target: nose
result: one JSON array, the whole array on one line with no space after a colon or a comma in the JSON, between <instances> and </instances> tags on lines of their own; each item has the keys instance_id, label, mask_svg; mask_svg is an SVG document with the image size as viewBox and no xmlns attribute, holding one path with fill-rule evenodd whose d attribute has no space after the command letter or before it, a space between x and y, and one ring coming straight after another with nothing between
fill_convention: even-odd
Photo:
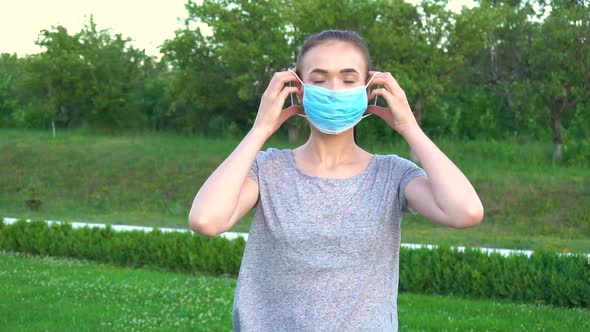
<instances>
[{"instance_id":1,"label":"nose","mask_svg":"<svg viewBox=\"0 0 590 332\"><path fill-rule=\"evenodd\" d=\"M330 79L326 81L326 84L325 88L337 91L340 90L342 90L346 88L342 81L337 79Z\"/></svg>"}]
</instances>

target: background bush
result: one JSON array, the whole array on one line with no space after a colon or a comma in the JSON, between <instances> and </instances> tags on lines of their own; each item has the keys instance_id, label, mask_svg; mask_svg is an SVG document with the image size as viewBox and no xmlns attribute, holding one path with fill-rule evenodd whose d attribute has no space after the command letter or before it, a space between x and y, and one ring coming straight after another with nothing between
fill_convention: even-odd
<instances>
[{"instance_id":1,"label":"background bush","mask_svg":"<svg viewBox=\"0 0 590 332\"><path fill-rule=\"evenodd\" d=\"M487 254L475 249L467 249L463 252L442 246L435 250L422 249L416 250L401 249L400 258L400 291L405 291L430 294L446 294L487 298L502 298L563 306L572 306L587 307L590 302L590 258L583 255L566 255L545 251L536 251L529 257L523 254L512 255L507 258L499 253Z\"/></svg>"},{"instance_id":2,"label":"background bush","mask_svg":"<svg viewBox=\"0 0 590 332\"><path fill-rule=\"evenodd\" d=\"M218 237L208 237L179 232L163 233L157 228L150 232L136 231L116 232L108 225L104 228L86 228L73 229L70 223L55 224L49 225L42 221L20 221L12 225L0 224L0 248L7 250L35 255L60 256L88 259L100 262L132 267L150 267L174 271L197 272L214 275L226 274L238 275L245 242L242 238L232 241Z\"/></svg>"},{"instance_id":3,"label":"background bush","mask_svg":"<svg viewBox=\"0 0 590 332\"><path fill-rule=\"evenodd\" d=\"M583 255L566 255L542 251L534 253L530 258L524 255L503 256L495 253L489 255L475 249L468 249L463 252L442 246L434 250L423 249L417 250L402 248L400 252L400 291L431 294L449 294L485 298L501 298L571 307L588 307L590 300L590 259ZM223 274L238 275L245 245L245 239L230 240L220 237L206 237L189 233L164 233L156 229L148 233L141 231L131 231L115 232L109 225L105 228L84 228L74 229L67 223L49 225L42 221L27 222L22 220L10 225L0 224L0 249L34 255L44 255L80 258L131 267L150 267L169 270L218 275Z\"/></svg>"}]
</instances>

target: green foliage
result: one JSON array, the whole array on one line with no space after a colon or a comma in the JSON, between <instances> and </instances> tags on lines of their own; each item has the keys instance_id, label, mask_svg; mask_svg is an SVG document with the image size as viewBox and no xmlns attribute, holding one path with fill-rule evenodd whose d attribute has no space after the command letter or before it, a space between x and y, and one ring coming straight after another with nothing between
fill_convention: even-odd
<instances>
[{"instance_id":1,"label":"green foliage","mask_svg":"<svg viewBox=\"0 0 590 332\"><path fill-rule=\"evenodd\" d=\"M178 271L197 271L209 274L238 274L245 242L242 238L232 241L217 237L207 237L184 233L164 233L157 229L147 233L140 231L116 232L108 224L106 228L89 228L73 229L71 225L66 223L49 225L41 221L20 221L12 225L3 225L0 229L0 249L37 255L73 257L132 267L142 267L146 266Z\"/></svg>"},{"instance_id":2,"label":"green foliage","mask_svg":"<svg viewBox=\"0 0 590 332\"><path fill-rule=\"evenodd\" d=\"M146 114L149 109L144 103L145 87L155 74L153 61L142 52L129 46L129 39L125 39L119 34L113 36L109 30L97 30L97 26L91 18L80 32L71 35L62 25L42 31L37 44L45 48L46 52L23 59L21 67L25 73L20 81L21 114L15 118L15 123L27 127L45 128L53 120L58 127L84 127L98 130L117 131L124 129L137 129L146 127Z\"/></svg>"},{"instance_id":3,"label":"green foliage","mask_svg":"<svg viewBox=\"0 0 590 332\"><path fill-rule=\"evenodd\" d=\"M84 116L85 124L98 129L112 131L123 129L133 129L144 128L146 120L142 103L144 95L144 87L149 80L149 72L152 61L144 52L133 48L128 43L132 40L124 38L119 34L114 35L108 30L97 30L97 26L92 18L76 36L82 46L79 53L88 69L88 79L85 83L88 89L84 95L87 108Z\"/></svg>"},{"instance_id":4,"label":"green foliage","mask_svg":"<svg viewBox=\"0 0 590 332\"><path fill-rule=\"evenodd\" d=\"M16 97L16 81L18 74L18 59L16 55L13 55L4 53L0 55L0 126L9 126L14 123L13 118L13 114L16 110L18 106L18 101Z\"/></svg>"},{"instance_id":5,"label":"green foliage","mask_svg":"<svg viewBox=\"0 0 590 332\"><path fill-rule=\"evenodd\" d=\"M31 107L26 115L27 120L34 123L44 123L46 128L48 122L55 121L57 125L66 127L79 125L83 123L83 112L88 106L88 101L85 93L90 90L89 81L91 70L81 55L82 45L78 36L69 34L67 30L60 25L49 30L43 30L37 42L38 45L46 48L46 52L28 58L25 63L27 75L24 79L23 86L27 89Z\"/></svg>"},{"instance_id":6,"label":"green foliage","mask_svg":"<svg viewBox=\"0 0 590 332\"><path fill-rule=\"evenodd\" d=\"M400 252L400 291L431 294L448 294L484 298L494 297L572 307L588 307L590 303L590 260L584 255L563 255L542 251L536 252L529 258L522 254L506 257L499 254L487 254L475 249L468 249L462 252L444 245L434 250L423 249L417 250L402 248ZM195 271L211 274L238 274L245 245L244 239L230 240L218 237L206 237L185 233L163 233L157 229L147 233L140 231L114 232L111 227L74 229L68 223L48 225L44 222L27 222L22 220L10 225L0 224L0 249L37 255L73 257L126 266L139 267L147 266L177 271Z\"/></svg>"},{"instance_id":7,"label":"green foliage","mask_svg":"<svg viewBox=\"0 0 590 332\"><path fill-rule=\"evenodd\" d=\"M468 249L463 252L444 246L434 250L423 249L417 250L401 248L400 259L400 291L405 291L430 294L447 294L463 296L488 298L492 297L564 306L575 306L588 307L590 303L590 266L589 258L584 255L573 255L569 256L543 251L536 252L529 258L525 255L517 255L505 257L498 253L487 254L475 249Z\"/></svg>"},{"instance_id":8,"label":"green foliage","mask_svg":"<svg viewBox=\"0 0 590 332\"><path fill-rule=\"evenodd\" d=\"M581 166L590 164L590 138L587 137L578 141L570 142L565 146L564 161L568 164L574 166Z\"/></svg>"},{"instance_id":9,"label":"green foliage","mask_svg":"<svg viewBox=\"0 0 590 332\"><path fill-rule=\"evenodd\" d=\"M162 58L157 60L130 46L130 40L108 30L99 30L92 17L79 32L71 33L61 26L42 30L37 43L45 49L41 54L19 58L5 54L0 57L0 127L49 128L52 121L61 127L117 132L123 131L160 130L212 136L238 137L251 127L262 94L274 73L293 65L299 48L308 36L325 29L357 30L365 39L372 54L373 69L391 72L404 90L411 106L426 133L434 136L467 139L501 139L512 136L523 140L564 141L577 141L588 136L589 107L590 25L588 1L479 1L477 6L455 13L448 10L448 0L424 0L414 5L400 0L342 1L284 0L247 1L243 0L209 0L187 2L185 25L161 46ZM363 121L359 128L367 142L377 142L396 135L383 121ZM277 135L285 136L286 128L294 138L306 130L306 121L297 119L288 123ZM551 13L544 13L545 3L552 7ZM571 158L564 154L565 163L571 163ZM577 149L578 143L573 143L570 150Z\"/></svg>"},{"instance_id":10,"label":"green foliage","mask_svg":"<svg viewBox=\"0 0 590 332\"><path fill-rule=\"evenodd\" d=\"M165 79L168 84L167 89L169 100L161 110L160 117L163 129L176 129L186 133L206 133L214 115L231 117L235 115L238 106L233 88L226 84L228 74L209 45L199 29L195 31L187 28L176 31L176 38L165 42L162 48L163 58L162 62L170 66L174 69L166 75Z\"/></svg>"}]
</instances>

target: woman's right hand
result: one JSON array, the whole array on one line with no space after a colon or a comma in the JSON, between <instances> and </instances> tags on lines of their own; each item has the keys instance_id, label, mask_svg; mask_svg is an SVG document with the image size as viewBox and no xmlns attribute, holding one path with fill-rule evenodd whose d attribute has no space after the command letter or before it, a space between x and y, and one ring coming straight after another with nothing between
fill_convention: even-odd
<instances>
[{"instance_id":1,"label":"woman's right hand","mask_svg":"<svg viewBox=\"0 0 590 332\"><path fill-rule=\"evenodd\" d=\"M275 73L267 88L263 94L253 128L264 132L270 137L287 119L300 112L301 107L297 105L292 105L286 109L282 109L286 99L292 92L300 98L302 97L301 88L297 79L291 72L287 71ZM296 86L287 86L288 82L294 82Z\"/></svg>"}]
</instances>

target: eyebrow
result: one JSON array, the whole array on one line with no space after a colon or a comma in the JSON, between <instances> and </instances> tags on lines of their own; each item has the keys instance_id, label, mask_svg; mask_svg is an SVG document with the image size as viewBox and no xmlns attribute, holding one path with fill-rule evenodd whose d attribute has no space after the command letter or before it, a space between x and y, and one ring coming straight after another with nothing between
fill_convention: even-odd
<instances>
[{"instance_id":1,"label":"eyebrow","mask_svg":"<svg viewBox=\"0 0 590 332\"><path fill-rule=\"evenodd\" d=\"M361 74L355 69L353 68L346 68L341 70L340 69L340 73L355 73L359 75ZM311 74L315 73L324 74L328 74L328 71L324 69L316 68L309 73Z\"/></svg>"}]
</instances>

